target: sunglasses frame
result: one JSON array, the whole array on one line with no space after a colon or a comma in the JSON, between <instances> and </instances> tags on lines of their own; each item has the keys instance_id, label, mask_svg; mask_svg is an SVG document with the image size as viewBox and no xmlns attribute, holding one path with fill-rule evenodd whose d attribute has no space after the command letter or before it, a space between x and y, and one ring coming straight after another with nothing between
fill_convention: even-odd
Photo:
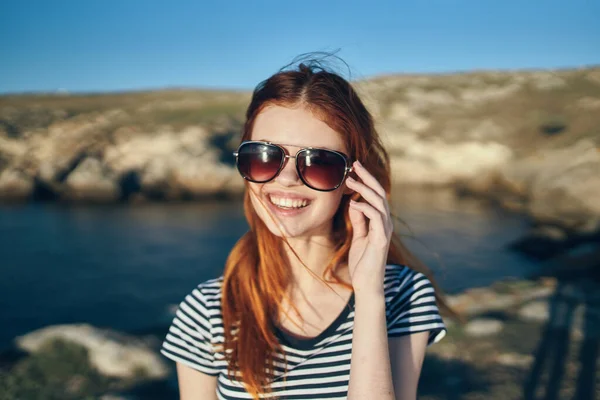
<instances>
[{"instance_id":1,"label":"sunglasses frame","mask_svg":"<svg viewBox=\"0 0 600 400\"><path fill-rule=\"evenodd\" d=\"M282 146L301 147L296 145L280 144L264 141L248 140L250 141L244 141L239 145L237 150L232 154L235 156L236 166L238 170L244 179L250 182L257 183L266 183L275 179L281 172L285 164L289 158L295 159L295 163L297 175L306 186L314 190L324 192L329 192L338 189L343 183L348 175L353 169L351 165L350 159L348 156L341 152L325 148L313 147L304 147L299 149L294 156L288 154L286 149ZM319 189L315 188L306 182L301 173L298 164L298 156L302 151L315 150L327 151L341 156L344 160L346 165L344 169L344 174L341 180L334 188L328 189ZM281 161L276 174L268 180L264 181L257 181L249 179L242 174L240 170L238 161L239 149L246 144L254 144L252 143L273 146L281 150L284 156Z\"/></svg>"}]
</instances>

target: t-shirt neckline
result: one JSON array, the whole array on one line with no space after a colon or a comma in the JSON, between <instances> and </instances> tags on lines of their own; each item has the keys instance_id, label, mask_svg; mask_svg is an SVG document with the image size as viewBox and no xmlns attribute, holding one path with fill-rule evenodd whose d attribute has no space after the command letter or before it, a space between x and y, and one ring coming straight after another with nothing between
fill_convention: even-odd
<instances>
[{"instance_id":1,"label":"t-shirt neckline","mask_svg":"<svg viewBox=\"0 0 600 400\"><path fill-rule=\"evenodd\" d=\"M288 333L277 326L274 327L276 337L278 338L281 344L299 350L310 350L318 343L335 332L338 328L347 318L354 306L354 292L352 292L347 304L333 322L323 331L317 336L310 338L300 338Z\"/></svg>"}]
</instances>

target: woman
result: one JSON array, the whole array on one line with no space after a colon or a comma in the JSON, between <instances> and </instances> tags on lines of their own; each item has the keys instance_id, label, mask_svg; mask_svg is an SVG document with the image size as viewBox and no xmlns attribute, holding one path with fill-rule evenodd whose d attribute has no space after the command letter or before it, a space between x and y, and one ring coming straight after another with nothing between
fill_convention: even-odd
<instances>
[{"instance_id":1,"label":"woman","mask_svg":"<svg viewBox=\"0 0 600 400\"><path fill-rule=\"evenodd\" d=\"M389 160L377 134L371 116L349 83L338 75L317 66L301 64L296 70L282 70L257 86L247 111L241 144L234 154L239 172L246 181L244 207L250 230L236 243L227 260L223 277L199 284L182 302L160 352L176 362L181 399L249 399L268 398L291 399L414 399L426 346L441 339L446 332L436 304L443 306L425 267L412 257L394 233L389 205L390 181Z\"/></svg>"}]
</instances>

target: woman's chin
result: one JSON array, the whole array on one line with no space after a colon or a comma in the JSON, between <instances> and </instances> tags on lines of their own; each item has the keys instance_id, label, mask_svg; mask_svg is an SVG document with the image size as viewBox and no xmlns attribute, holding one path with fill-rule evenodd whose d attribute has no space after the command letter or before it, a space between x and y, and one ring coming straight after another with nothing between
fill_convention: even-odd
<instances>
[{"instance_id":1,"label":"woman's chin","mask_svg":"<svg viewBox=\"0 0 600 400\"><path fill-rule=\"evenodd\" d=\"M317 236L326 236L330 233L330 229L326 229L325 224L315 225L297 225L283 222L279 228L270 220L266 225L272 234L278 237L284 237L287 239L308 239Z\"/></svg>"},{"instance_id":2,"label":"woman's chin","mask_svg":"<svg viewBox=\"0 0 600 400\"><path fill-rule=\"evenodd\" d=\"M272 234L278 237L284 237L288 239L299 238L307 235L307 231L298 227L290 227L285 225L281 225L280 227L275 226L273 222L271 222L266 224L268 228Z\"/></svg>"}]
</instances>

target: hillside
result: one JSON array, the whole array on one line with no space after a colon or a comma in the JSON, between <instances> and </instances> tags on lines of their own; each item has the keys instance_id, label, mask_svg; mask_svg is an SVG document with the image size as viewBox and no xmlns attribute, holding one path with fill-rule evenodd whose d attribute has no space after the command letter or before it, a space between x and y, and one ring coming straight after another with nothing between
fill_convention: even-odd
<instances>
[{"instance_id":1,"label":"hillside","mask_svg":"<svg viewBox=\"0 0 600 400\"><path fill-rule=\"evenodd\" d=\"M376 118L391 155L394 179L397 184L432 185L453 185L467 193L490 196L505 206L529 212L538 219L559 220L571 226L580 226L600 217L600 205L596 200L600 192L600 67L553 71L475 72L443 75L397 75L377 77L355 83ZM231 152L239 140L239 134L250 92L166 90L162 91L81 95L52 94L0 96L0 197L14 200L127 201L192 199L218 195L238 195L243 185L233 170Z\"/></svg>"}]
</instances>

